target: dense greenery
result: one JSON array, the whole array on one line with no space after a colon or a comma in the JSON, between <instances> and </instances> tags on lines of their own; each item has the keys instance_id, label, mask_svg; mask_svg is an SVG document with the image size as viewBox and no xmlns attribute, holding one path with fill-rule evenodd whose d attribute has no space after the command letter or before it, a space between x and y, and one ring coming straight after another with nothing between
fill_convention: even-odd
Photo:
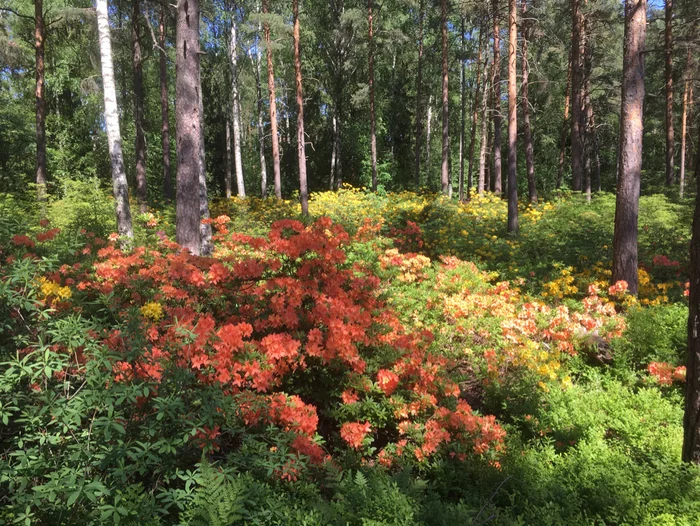
<instances>
[{"instance_id":1,"label":"dense greenery","mask_svg":"<svg viewBox=\"0 0 700 526\"><path fill-rule=\"evenodd\" d=\"M602 229L614 212L609 196L600 196L590 205L570 195L522 210L521 236L517 242L504 236L504 203L489 196L461 205L435 195L391 194L380 196L353 189L311 196L311 213L331 218L309 223L273 222L299 216L298 204L250 199L213 203L217 239L214 259L176 256L166 238L174 232L170 206L139 217L134 251L124 254L108 239L115 226L109 200L99 186L75 181L61 200L51 201L43 225L20 198L3 197L0 236L3 263L0 290L2 366L0 384L2 522L36 524L485 524L695 524L700 518L700 471L679 461L682 436L682 370L687 312L684 297L688 208L656 195L642 200L641 258L649 281L638 301L606 286L611 229ZM254 330L229 366L221 362L222 326L250 322ZM340 322L351 346L327 339ZM264 334L286 334L289 339L274 348ZM260 366L235 381L227 376L252 364ZM323 350L314 351L311 333L324 333ZM256 398L281 412L254 410ZM364 291L359 284L375 276L377 285ZM590 273L590 261L599 262L602 274ZM320 319L323 300L335 307ZM468 426L451 428L450 417Z\"/></svg>"}]
</instances>

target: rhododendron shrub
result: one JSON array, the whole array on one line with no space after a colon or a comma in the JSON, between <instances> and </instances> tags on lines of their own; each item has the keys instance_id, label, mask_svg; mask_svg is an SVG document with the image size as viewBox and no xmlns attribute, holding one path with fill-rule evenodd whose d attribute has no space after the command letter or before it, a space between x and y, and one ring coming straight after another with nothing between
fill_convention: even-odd
<instances>
[{"instance_id":1,"label":"rhododendron shrub","mask_svg":"<svg viewBox=\"0 0 700 526\"><path fill-rule=\"evenodd\" d=\"M65 270L85 304L103 298L117 320L131 320L138 325L141 338L117 324L103 341L121 357L113 365L114 382L146 382L156 394L161 383L184 370L200 384L216 386L238 403L237 417L253 432L263 433L270 424L287 434L291 449L317 465L323 462L337 449L351 449L366 458L376 454L386 466L408 453L414 462L444 451L462 459L472 455L492 455L502 448L504 433L493 418L475 415L467 404L458 401L459 388L448 376L450 361L429 351L432 333L407 330L381 294L379 278L361 264L347 262L346 250L351 240L343 228L324 217L309 226L288 219L274 223L267 237L254 237L229 231L230 218L223 216L211 220L217 232L214 258L191 256L162 235L156 247L139 247L125 253L113 243L98 249L89 268ZM219 448L210 428L199 436ZM413 426L411 435L400 434L398 424ZM142 401L144 413L151 410L148 399ZM300 467L283 471L287 479Z\"/></svg>"}]
</instances>

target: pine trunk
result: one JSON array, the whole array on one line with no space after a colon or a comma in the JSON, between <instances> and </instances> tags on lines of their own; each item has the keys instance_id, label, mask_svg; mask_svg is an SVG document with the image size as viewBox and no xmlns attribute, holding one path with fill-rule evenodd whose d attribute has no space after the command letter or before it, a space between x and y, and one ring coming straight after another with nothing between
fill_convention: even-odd
<instances>
[{"instance_id":1,"label":"pine trunk","mask_svg":"<svg viewBox=\"0 0 700 526\"><path fill-rule=\"evenodd\" d=\"M131 30L134 104L135 142L136 168L136 195L141 213L145 213L147 209L147 185L146 162L146 145L144 127L145 116L144 111L144 96L140 28L140 0L132 0Z\"/></svg>"},{"instance_id":2,"label":"pine trunk","mask_svg":"<svg viewBox=\"0 0 700 526\"><path fill-rule=\"evenodd\" d=\"M297 148L299 168L300 189L300 193L302 212L303 216L308 216L308 192L305 147L304 118L304 109L302 79L300 48L300 28L298 8L298 4L299 0L293 0L293 24L294 57L295 75L296 101L298 109L297 120Z\"/></svg>"},{"instance_id":3,"label":"pine trunk","mask_svg":"<svg viewBox=\"0 0 700 526\"><path fill-rule=\"evenodd\" d=\"M516 58L517 48L517 0L509 0L509 44L508 67L508 138L509 142L508 159L508 185L507 189L508 201L508 209L507 230L510 234L518 231L518 206L517 183L517 62Z\"/></svg>"},{"instance_id":4,"label":"pine trunk","mask_svg":"<svg viewBox=\"0 0 700 526\"><path fill-rule=\"evenodd\" d=\"M700 156L698 156L695 173L697 187L690 248L689 316L688 321L688 350L686 366L686 387L684 425L684 437L682 453L682 459L687 462L700 463Z\"/></svg>"},{"instance_id":5,"label":"pine trunk","mask_svg":"<svg viewBox=\"0 0 700 526\"><path fill-rule=\"evenodd\" d=\"M160 91L161 113L161 137L163 161L163 181L164 193L167 199L173 199L172 177L170 153L169 110L169 101L167 79L167 66L165 49L166 41L166 31L165 27L166 15L165 7L161 6L159 22L159 75Z\"/></svg>"},{"instance_id":6,"label":"pine trunk","mask_svg":"<svg viewBox=\"0 0 700 526\"><path fill-rule=\"evenodd\" d=\"M259 157L261 176L261 194L264 199L267 195L267 171L265 153L265 144L264 139L265 134L264 123L263 102L261 84L261 76L260 72L261 56L259 43L260 23L258 29L258 36L257 40L258 44L255 50L255 73L256 89L257 111L257 128L259 148Z\"/></svg>"},{"instance_id":7,"label":"pine trunk","mask_svg":"<svg viewBox=\"0 0 700 526\"><path fill-rule=\"evenodd\" d=\"M179 0L177 7L176 48L176 143L177 147L176 206L176 241L184 248L196 255L201 253L200 161L202 134L200 108L199 61L199 0Z\"/></svg>"},{"instance_id":8,"label":"pine trunk","mask_svg":"<svg viewBox=\"0 0 700 526\"><path fill-rule=\"evenodd\" d=\"M229 117L227 115L225 129L225 135L226 145L225 149L226 153L225 170L225 195L226 199L230 199L232 195L232 161L231 134L231 126Z\"/></svg>"},{"instance_id":9,"label":"pine trunk","mask_svg":"<svg viewBox=\"0 0 700 526\"><path fill-rule=\"evenodd\" d=\"M499 0L493 0L493 55L494 59L493 64L493 78L492 82L493 90L492 100L493 106L493 171L491 174L491 188L494 193L500 195L502 191L502 166L501 147L502 137L501 124L502 120L501 113L500 65L500 32L498 12L499 10Z\"/></svg>"},{"instance_id":10,"label":"pine trunk","mask_svg":"<svg viewBox=\"0 0 700 526\"><path fill-rule=\"evenodd\" d=\"M681 137L680 164L679 184L680 188L680 197L684 196L686 161L686 140L687 130L688 108L688 104L689 98L692 99L692 84L688 78L685 83L682 106Z\"/></svg>"},{"instance_id":11,"label":"pine trunk","mask_svg":"<svg viewBox=\"0 0 700 526\"><path fill-rule=\"evenodd\" d=\"M560 147L558 169L556 183L556 188L560 189L563 177L563 172L565 156L567 131L570 127L569 122L569 116L571 92L571 74L572 68L571 51L569 57L567 75L567 82L565 94L565 100L563 122L560 137Z\"/></svg>"},{"instance_id":12,"label":"pine trunk","mask_svg":"<svg viewBox=\"0 0 700 526\"><path fill-rule=\"evenodd\" d=\"M460 84L460 130L459 153L459 166L458 197L461 203L464 199L464 175L465 169L466 115L466 95L465 91L466 77L465 54L465 19L462 15L461 22L461 53ZM471 180L467 186L467 197L469 196ZM477 72L479 68L479 61L477 61Z\"/></svg>"},{"instance_id":13,"label":"pine trunk","mask_svg":"<svg viewBox=\"0 0 700 526\"><path fill-rule=\"evenodd\" d=\"M422 114L422 101L421 97L422 85L422 71L423 53L424 45L423 41L424 35L425 0L421 0L419 10L419 28L418 43L419 41L416 83L416 114L415 137L415 164L414 183L416 188L420 187L421 143L423 128L421 120Z\"/></svg>"},{"instance_id":14,"label":"pine trunk","mask_svg":"<svg viewBox=\"0 0 700 526\"><path fill-rule=\"evenodd\" d=\"M263 26L264 38L266 45L266 51L268 78L268 84L270 108L271 136L272 151L275 194L278 199L282 199L280 165L280 156L278 130L275 87L275 81L272 54L270 26L267 20ZM267 0L262 0L263 13L267 15L269 13Z\"/></svg>"},{"instance_id":15,"label":"pine trunk","mask_svg":"<svg viewBox=\"0 0 700 526\"><path fill-rule=\"evenodd\" d=\"M447 195L450 191L449 168L449 98L448 75L448 42L447 19L447 0L441 0L441 22L442 44L442 153L441 176L441 185L442 193Z\"/></svg>"},{"instance_id":16,"label":"pine trunk","mask_svg":"<svg viewBox=\"0 0 700 526\"><path fill-rule=\"evenodd\" d=\"M476 65L477 71L475 90L472 106L471 126L471 130L469 152L468 180L467 189L467 200L469 199L473 180L473 173L474 155L478 117L478 111L480 103L479 97L480 97L481 66L483 51L483 23L479 28L479 39L477 61ZM480 195L483 191L483 175L480 162L479 181L477 185L477 190ZM484 61L484 73L486 69L486 61ZM486 119L482 115L482 121Z\"/></svg>"},{"instance_id":17,"label":"pine trunk","mask_svg":"<svg viewBox=\"0 0 700 526\"><path fill-rule=\"evenodd\" d=\"M35 112L36 134L36 175L35 180L37 187L37 198L40 204L42 216L46 214L45 208L47 176L46 143L46 133L45 129L46 115L45 84L45 25L43 9L43 0L35 0L35 75L35 97L36 105Z\"/></svg>"},{"instance_id":18,"label":"pine trunk","mask_svg":"<svg viewBox=\"0 0 700 526\"><path fill-rule=\"evenodd\" d=\"M612 283L622 280L627 282L630 292L636 295L638 290L638 253L637 249L639 200L642 162L643 106L645 92L644 79L644 60L646 29L646 0L626 0L625 19L625 44L624 48L621 115L621 148L620 169L617 188L613 254Z\"/></svg>"},{"instance_id":19,"label":"pine trunk","mask_svg":"<svg viewBox=\"0 0 700 526\"><path fill-rule=\"evenodd\" d=\"M581 4L581 0L572 0L572 30L571 53L571 112L572 116L571 123L571 155L572 177L572 190L581 192L583 179L584 144L583 131L581 127L583 120L583 98L582 94L583 82L583 37L582 32L583 20Z\"/></svg>"},{"instance_id":20,"label":"pine trunk","mask_svg":"<svg viewBox=\"0 0 700 526\"><path fill-rule=\"evenodd\" d=\"M368 33L369 47L368 51L369 59L369 89L370 111L370 136L371 158L372 186L372 191L377 192L377 155L376 132L375 94L374 79L374 51L373 28L373 0L368 0Z\"/></svg>"},{"instance_id":21,"label":"pine trunk","mask_svg":"<svg viewBox=\"0 0 700 526\"><path fill-rule=\"evenodd\" d=\"M666 109L665 117L666 137L666 186L672 186L675 181L674 148L673 97L673 66L672 59L673 41L672 28L673 0L666 0L665 5L665 44L664 48L665 56L665 87Z\"/></svg>"},{"instance_id":22,"label":"pine trunk","mask_svg":"<svg viewBox=\"0 0 700 526\"><path fill-rule=\"evenodd\" d=\"M521 23L523 27L522 34L522 97L525 150L526 165L528 184L528 195L530 203L536 204L538 200L534 169L534 151L532 139L529 104L529 70L528 53L529 23L527 20L527 0L522 0L522 5L523 19Z\"/></svg>"},{"instance_id":23,"label":"pine trunk","mask_svg":"<svg viewBox=\"0 0 700 526\"><path fill-rule=\"evenodd\" d=\"M124 167L114 73L112 58L112 51L108 15L108 9L107 0L96 0L96 10L100 51L105 110L104 111L105 123L110 157L118 234L124 238L133 238L133 233L128 193L128 185Z\"/></svg>"}]
</instances>

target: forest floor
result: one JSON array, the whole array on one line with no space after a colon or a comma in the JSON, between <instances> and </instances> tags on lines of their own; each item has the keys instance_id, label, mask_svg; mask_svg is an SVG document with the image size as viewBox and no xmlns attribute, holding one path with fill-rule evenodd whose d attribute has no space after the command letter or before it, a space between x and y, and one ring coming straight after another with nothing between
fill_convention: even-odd
<instances>
[{"instance_id":1,"label":"forest floor","mask_svg":"<svg viewBox=\"0 0 700 526\"><path fill-rule=\"evenodd\" d=\"M114 232L112 201L100 190L75 181L48 209L48 220L39 223L21 201L0 195L0 480L0 522L35 524L271 524L434 525L481 524L574 525L579 524L700 525L700 470L680 462L686 346L688 248L692 210L689 202L675 202L661 195L644 196L640 203L640 296L628 295L624 283L609 284L615 196L599 194L590 202L568 194L520 209L520 232L506 236L506 202L494 195L477 196L465 205L434 194L404 193L376 195L355 188L311 195L309 219L303 222L295 202L251 198L212 202L214 257L181 255L174 244L174 208L162 203L136 218L134 245L123 251Z\"/></svg>"}]
</instances>

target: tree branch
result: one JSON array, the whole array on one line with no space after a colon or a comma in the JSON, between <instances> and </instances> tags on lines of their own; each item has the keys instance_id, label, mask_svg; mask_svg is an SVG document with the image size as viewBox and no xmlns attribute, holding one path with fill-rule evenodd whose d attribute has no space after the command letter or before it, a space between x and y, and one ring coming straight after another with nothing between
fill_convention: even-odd
<instances>
[{"instance_id":1,"label":"tree branch","mask_svg":"<svg viewBox=\"0 0 700 526\"><path fill-rule=\"evenodd\" d=\"M20 18L30 20L34 22L35 20L34 16L25 15L20 13L13 9L8 7L0 7L0 11L7 12L11 13Z\"/></svg>"}]
</instances>

